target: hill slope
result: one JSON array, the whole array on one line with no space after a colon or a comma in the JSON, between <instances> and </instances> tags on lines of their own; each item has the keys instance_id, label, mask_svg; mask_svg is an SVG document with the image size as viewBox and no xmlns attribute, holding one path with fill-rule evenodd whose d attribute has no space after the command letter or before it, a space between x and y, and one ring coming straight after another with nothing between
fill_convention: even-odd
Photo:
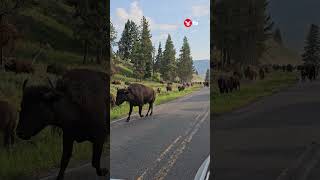
<instances>
[{"instance_id":1,"label":"hill slope","mask_svg":"<svg viewBox=\"0 0 320 180\"><path fill-rule=\"evenodd\" d=\"M264 54L260 60L261 63L264 64L291 64L295 65L300 64L302 63L301 59L298 53L295 52L290 49L278 44L273 40L269 40L265 43L267 43L268 49Z\"/></svg>"}]
</instances>

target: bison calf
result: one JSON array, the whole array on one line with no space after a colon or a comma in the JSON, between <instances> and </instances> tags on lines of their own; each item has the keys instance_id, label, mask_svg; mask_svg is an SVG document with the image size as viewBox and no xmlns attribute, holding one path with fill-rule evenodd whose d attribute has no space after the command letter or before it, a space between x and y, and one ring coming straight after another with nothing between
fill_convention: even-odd
<instances>
[{"instance_id":1,"label":"bison calf","mask_svg":"<svg viewBox=\"0 0 320 180\"><path fill-rule=\"evenodd\" d=\"M7 147L13 144L14 144L14 140L15 130L17 121L17 112L14 107L7 102L5 101L0 101L0 129L3 133L4 135L4 146Z\"/></svg>"},{"instance_id":2,"label":"bison calf","mask_svg":"<svg viewBox=\"0 0 320 180\"><path fill-rule=\"evenodd\" d=\"M156 95L155 91L151 88L140 84L135 83L130 85L127 89L119 89L117 92L116 101L116 105L120 105L125 101L129 102L130 107L129 114L127 120L128 123L134 106L138 106L139 108L139 113L140 117L143 117L142 113L142 109L143 105L148 103L149 104L149 108L147 113L146 116L148 116L150 109L151 111L150 116L152 115L153 111L153 104L155 100L156 96Z\"/></svg>"}]
</instances>

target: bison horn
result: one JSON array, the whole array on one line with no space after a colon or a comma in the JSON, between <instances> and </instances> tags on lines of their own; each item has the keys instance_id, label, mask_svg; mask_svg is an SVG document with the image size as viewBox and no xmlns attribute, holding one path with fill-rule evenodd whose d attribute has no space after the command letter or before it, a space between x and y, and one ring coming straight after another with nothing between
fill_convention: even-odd
<instances>
[{"instance_id":1,"label":"bison horn","mask_svg":"<svg viewBox=\"0 0 320 180\"><path fill-rule=\"evenodd\" d=\"M26 79L23 83L23 91L25 89L28 81L28 79Z\"/></svg>"}]
</instances>

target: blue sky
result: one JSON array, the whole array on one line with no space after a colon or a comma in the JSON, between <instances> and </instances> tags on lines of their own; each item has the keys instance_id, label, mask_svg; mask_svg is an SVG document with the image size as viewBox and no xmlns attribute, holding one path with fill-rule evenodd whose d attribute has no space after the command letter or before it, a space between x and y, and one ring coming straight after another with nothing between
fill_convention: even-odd
<instances>
[{"instance_id":1,"label":"blue sky","mask_svg":"<svg viewBox=\"0 0 320 180\"><path fill-rule=\"evenodd\" d=\"M170 34L177 52L177 57L182 44L184 35L188 38L191 49L191 54L194 60L206 59L210 59L210 4L209 0L163 0L159 1L153 0L111 0L110 12L111 20L115 27L118 33L116 38L120 38L125 22L129 19L139 24L142 16L145 16L149 22L152 36L152 41L157 49L160 41L164 49L166 37ZM197 22L199 25L194 25L189 28L186 28L183 23L186 18L190 18L193 22Z\"/></svg>"}]
</instances>

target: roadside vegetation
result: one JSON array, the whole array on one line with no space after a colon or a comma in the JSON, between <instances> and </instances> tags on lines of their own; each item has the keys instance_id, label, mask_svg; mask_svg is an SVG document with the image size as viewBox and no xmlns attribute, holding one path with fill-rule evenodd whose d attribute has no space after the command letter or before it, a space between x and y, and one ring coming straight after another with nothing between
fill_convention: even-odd
<instances>
[{"instance_id":1,"label":"roadside vegetation","mask_svg":"<svg viewBox=\"0 0 320 180\"><path fill-rule=\"evenodd\" d=\"M299 67L302 63L301 58L294 52L287 48L282 38L282 33L280 28L276 27L267 10L270 2L266 0L259 0L253 4L249 0L239 1L226 0L213 3L216 10L212 15L211 19L212 33L214 34L211 46L214 50L212 55L211 68L215 70L211 72L211 112L215 114L219 114L231 111L246 105L264 96L267 96L293 84L297 82L299 74ZM238 25L243 23L243 27ZM258 16L262 18L254 18ZM256 13L249 13L254 11Z\"/></svg>"},{"instance_id":2,"label":"roadside vegetation","mask_svg":"<svg viewBox=\"0 0 320 180\"><path fill-rule=\"evenodd\" d=\"M110 93L116 100L117 90L120 89L126 89L133 83L138 83L153 88L153 90L157 92L156 97L155 104L161 104L189 94L200 89L204 85L192 82L202 82L205 80L199 76L194 67L190 48L187 37L182 38L183 43L182 47L178 50L180 56L176 57L177 52L171 37L169 33L164 46L164 48L160 42L157 48L153 46L151 40L152 35L150 30L149 23L144 16L141 20L141 24L137 24L129 19L125 24L122 33L117 33L111 22L111 44L112 48L111 71L111 82ZM111 121L126 116L129 111L129 104L127 102L119 106L111 107ZM166 91L169 86L172 90ZM120 35L118 42L117 39L117 35ZM136 107L133 112L137 112ZM177 90L179 86L181 90ZM148 108L147 104L144 108Z\"/></svg>"},{"instance_id":3,"label":"roadside vegetation","mask_svg":"<svg viewBox=\"0 0 320 180\"><path fill-rule=\"evenodd\" d=\"M22 95L22 87L24 80L29 79L28 84L33 85L44 85L49 86L48 77L54 82L62 75L54 72L47 73L47 66L51 64L59 64L64 70L82 68L105 72L108 63L107 58L107 48L105 38L101 38L101 32L106 33L106 31L100 31L102 22L107 22L105 13L98 10L102 4L91 6L95 8L94 14L91 8L81 7L89 4L81 2L79 7L76 1L62 0L63 1L47 0L39 1L33 0L5 0L0 2L0 36L8 39L0 40L1 55L0 70L0 100L10 102L19 112ZM59 168L62 149L62 138L60 130L55 130L51 127L47 127L37 135L28 141L24 141L16 137L16 142L9 148L3 146L3 133L0 131L0 160L1 164L0 173L0 179L27 179L31 177L37 178L39 174L44 175L52 168ZM73 154L69 167L80 164L79 162L87 162L91 159L92 153L92 147L91 143L75 143ZM18 64L27 64L27 71L16 66L9 67L11 63ZM109 152L109 140L104 147L104 153ZM75 14L76 11L82 15L81 17ZM87 15L94 19L86 19ZM84 46L86 41L88 46ZM98 29L99 33L95 32Z\"/></svg>"},{"instance_id":4,"label":"roadside vegetation","mask_svg":"<svg viewBox=\"0 0 320 180\"><path fill-rule=\"evenodd\" d=\"M247 82L242 84L240 91L235 92L231 94L220 94L219 91L217 83L211 87L211 111L215 114L220 114L232 111L242 107L255 101L262 97L270 95L293 85L299 80L298 73L296 72L289 73L281 72L274 72L267 77L263 80L259 80L253 83Z\"/></svg>"}]
</instances>

